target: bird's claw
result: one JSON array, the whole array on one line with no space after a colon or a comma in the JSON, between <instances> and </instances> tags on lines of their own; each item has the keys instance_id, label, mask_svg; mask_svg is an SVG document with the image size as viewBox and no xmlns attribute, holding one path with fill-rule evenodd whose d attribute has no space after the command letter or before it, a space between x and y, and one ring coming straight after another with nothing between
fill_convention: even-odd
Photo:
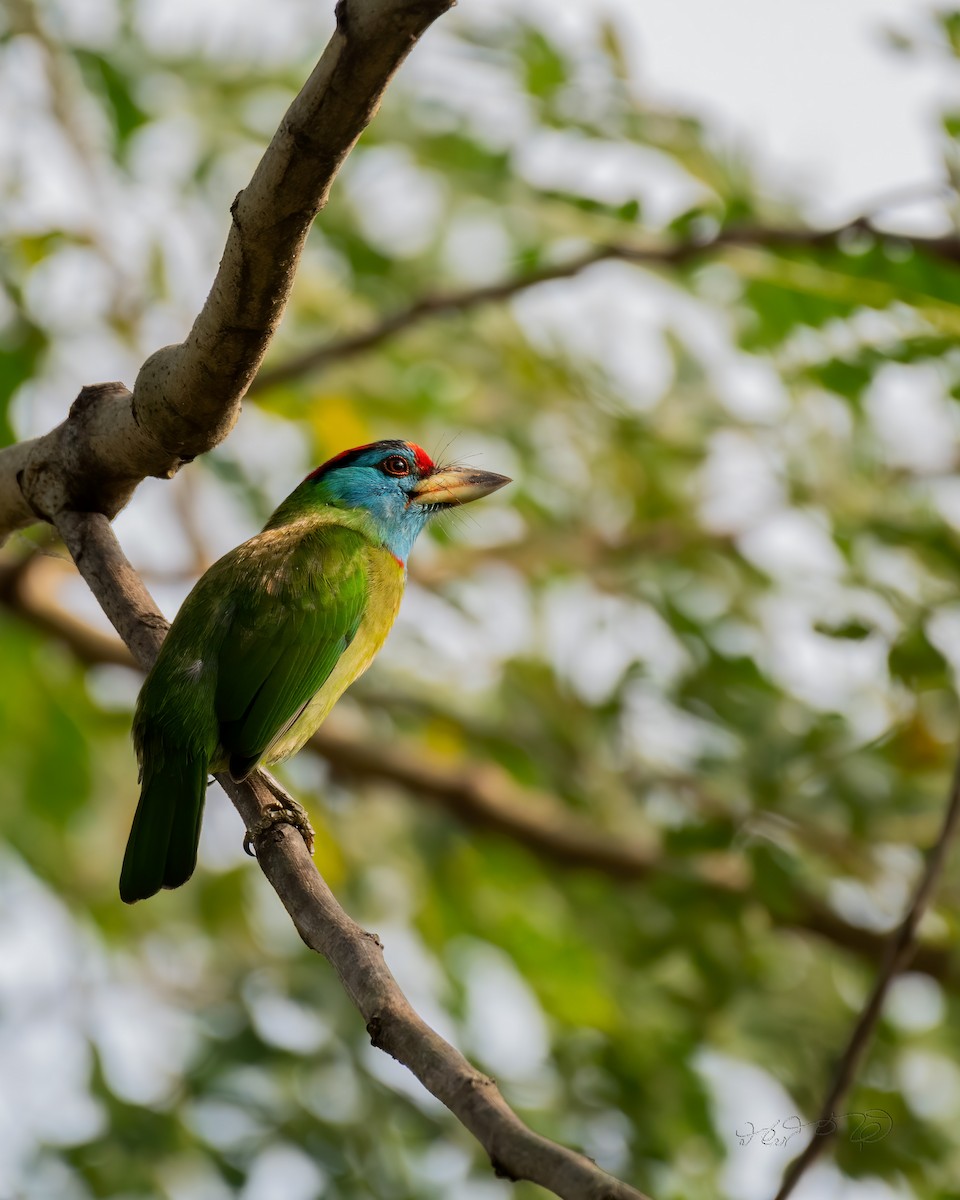
<instances>
[{"instance_id":1,"label":"bird's claw","mask_svg":"<svg viewBox=\"0 0 960 1200\"><path fill-rule=\"evenodd\" d=\"M291 797L285 796L282 800L278 798L264 808L259 819L254 827L244 832L243 847L245 853L252 857L257 857L256 847L261 838L270 830L279 825L290 825L299 831L310 854L314 853L315 835L306 810Z\"/></svg>"}]
</instances>

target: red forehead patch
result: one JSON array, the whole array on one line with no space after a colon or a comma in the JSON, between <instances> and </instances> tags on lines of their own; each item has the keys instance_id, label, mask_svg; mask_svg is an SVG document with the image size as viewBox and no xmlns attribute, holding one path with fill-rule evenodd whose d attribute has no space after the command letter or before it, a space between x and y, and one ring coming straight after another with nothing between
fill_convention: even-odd
<instances>
[{"instance_id":1,"label":"red forehead patch","mask_svg":"<svg viewBox=\"0 0 960 1200\"><path fill-rule=\"evenodd\" d=\"M409 448L413 451L417 466L421 473L432 471L434 468L434 463L428 454L419 446L412 443L408 443Z\"/></svg>"}]
</instances>

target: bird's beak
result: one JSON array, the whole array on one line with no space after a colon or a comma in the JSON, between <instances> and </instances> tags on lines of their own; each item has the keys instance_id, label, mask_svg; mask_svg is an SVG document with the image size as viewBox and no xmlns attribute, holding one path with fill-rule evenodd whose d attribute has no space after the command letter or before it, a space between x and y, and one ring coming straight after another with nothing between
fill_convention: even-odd
<instances>
[{"instance_id":1,"label":"bird's beak","mask_svg":"<svg viewBox=\"0 0 960 1200\"><path fill-rule=\"evenodd\" d=\"M470 502L487 495L512 482L509 477L465 467L452 466L439 469L420 481L410 493L411 502L423 505L438 505L453 506Z\"/></svg>"}]
</instances>

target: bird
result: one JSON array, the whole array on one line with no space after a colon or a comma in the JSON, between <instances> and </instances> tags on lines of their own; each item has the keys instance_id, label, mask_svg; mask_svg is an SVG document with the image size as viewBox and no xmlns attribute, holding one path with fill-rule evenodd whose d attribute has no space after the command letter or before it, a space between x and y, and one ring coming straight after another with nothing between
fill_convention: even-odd
<instances>
[{"instance_id":1,"label":"bird","mask_svg":"<svg viewBox=\"0 0 960 1200\"><path fill-rule=\"evenodd\" d=\"M239 783L262 765L276 763L297 752L321 724L346 688L365 671L384 643L398 613L412 545L435 513L484 497L512 481L506 476L456 465L437 466L422 448L409 441L384 439L341 452L310 473L276 509L262 531L223 556L204 573L184 601L140 690L133 723L133 738L139 764L141 790L121 868L120 897L129 904L185 883L194 873L208 776L225 770Z\"/></svg>"}]
</instances>

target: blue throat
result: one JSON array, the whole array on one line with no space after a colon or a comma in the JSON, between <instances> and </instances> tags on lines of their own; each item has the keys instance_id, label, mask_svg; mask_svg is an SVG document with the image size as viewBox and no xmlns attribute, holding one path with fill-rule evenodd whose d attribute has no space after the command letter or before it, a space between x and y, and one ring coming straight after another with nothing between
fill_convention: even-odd
<instances>
[{"instance_id":1,"label":"blue throat","mask_svg":"<svg viewBox=\"0 0 960 1200\"><path fill-rule=\"evenodd\" d=\"M421 505L410 502L404 481L389 479L370 467L358 464L329 472L316 482L325 501L337 507L363 509L371 516L383 546L405 566L413 544L430 519L430 512Z\"/></svg>"},{"instance_id":2,"label":"blue throat","mask_svg":"<svg viewBox=\"0 0 960 1200\"><path fill-rule=\"evenodd\" d=\"M416 539L428 522L430 514L418 505L412 505L406 511L405 516L400 521L382 518L375 512L371 511L385 548L405 566L409 555Z\"/></svg>"}]
</instances>

